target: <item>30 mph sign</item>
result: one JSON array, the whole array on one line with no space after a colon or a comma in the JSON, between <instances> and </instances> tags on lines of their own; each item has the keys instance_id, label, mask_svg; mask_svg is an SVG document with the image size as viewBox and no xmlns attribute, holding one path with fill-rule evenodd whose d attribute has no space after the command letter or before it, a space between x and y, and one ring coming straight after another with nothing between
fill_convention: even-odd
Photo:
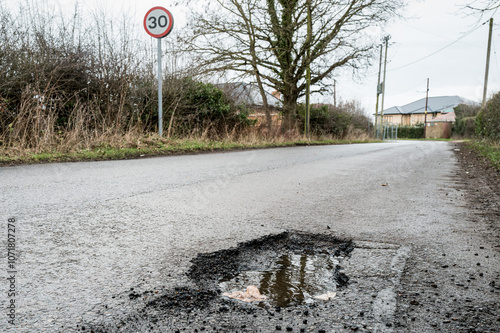
<instances>
[{"instance_id":1,"label":"30 mph sign","mask_svg":"<svg viewBox=\"0 0 500 333\"><path fill-rule=\"evenodd\" d=\"M172 30L174 21L171 13L163 7L158 6L150 9L147 13L144 18L143 24L146 31L151 37L157 38L158 50L158 128L160 137L163 137L163 119L162 96L162 54L161 39L169 34Z\"/></svg>"},{"instance_id":2,"label":"30 mph sign","mask_svg":"<svg viewBox=\"0 0 500 333\"><path fill-rule=\"evenodd\" d=\"M171 31L173 27L174 20L172 15L167 9L157 6L159 7L154 7L147 12L144 19L144 27L147 33L151 36L155 38L162 38L168 35Z\"/></svg>"}]
</instances>

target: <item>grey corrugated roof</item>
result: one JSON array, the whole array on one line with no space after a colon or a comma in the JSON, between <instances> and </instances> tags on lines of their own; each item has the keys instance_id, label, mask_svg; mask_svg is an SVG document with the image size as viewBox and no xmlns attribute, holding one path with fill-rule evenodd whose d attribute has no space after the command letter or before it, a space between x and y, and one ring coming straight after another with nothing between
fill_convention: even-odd
<instances>
[{"instance_id":1,"label":"grey corrugated roof","mask_svg":"<svg viewBox=\"0 0 500 333\"><path fill-rule=\"evenodd\" d=\"M433 112L445 113L453 111L454 107L455 107L461 104L470 104L474 105L479 103L477 103L459 96L441 96L437 97L429 97L428 104L428 113L435 113ZM384 115L397 114L418 114L425 113L425 108L426 98L421 99L403 106L398 106L394 107L384 110Z\"/></svg>"},{"instance_id":2,"label":"grey corrugated roof","mask_svg":"<svg viewBox=\"0 0 500 333\"><path fill-rule=\"evenodd\" d=\"M384 114L402 114L404 113L402 108L398 106L396 106L388 109L384 110Z\"/></svg>"},{"instance_id":3,"label":"grey corrugated roof","mask_svg":"<svg viewBox=\"0 0 500 333\"><path fill-rule=\"evenodd\" d=\"M225 90L239 103L244 103L248 105L263 105L263 100L259 90L257 86L253 84L242 82L235 82L231 83L217 84L217 86ZM271 94L267 92L266 93L268 105L275 107L280 107L280 100Z\"/></svg>"}]
</instances>

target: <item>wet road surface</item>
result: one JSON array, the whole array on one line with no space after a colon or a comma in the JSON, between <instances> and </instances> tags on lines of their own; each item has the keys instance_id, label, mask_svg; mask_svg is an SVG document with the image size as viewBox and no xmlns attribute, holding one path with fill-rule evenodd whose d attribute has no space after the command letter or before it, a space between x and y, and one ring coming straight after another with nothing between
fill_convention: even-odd
<instances>
[{"instance_id":1,"label":"wet road surface","mask_svg":"<svg viewBox=\"0 0 500 333\"><path fill-rule=\"evenodd\" d=\"M336 311L318 310L316 326L304 326L304 331L340 332L344 331L405 332L463 331L492 332L500 327L498 308L499 290L498 238L466 207L467 192L461 189L452 142L404 142L393 143L287 148L121 161L76 163L8 167L0 169L0 209L3 226L0 242L4 250L7 246L7 220L16 217L16 317L14 326L8 323L8 299L6 290L0 296L3 313L0 322L0 331L27 332L65 332L81 330L83 325L113 322L141 308L144 292L166 290L191 284L186 274L197 254L226 249L257 238L286 231L299 231L354 240L355 248L341 267L352 283L327 305L337 307ZM271 321L242 325L233 317L235 326L227 331L250 331L275 332L277 324ZM7 277L7 251L2 251L2 274ZM131 291L141 296L138 300L129 298ZM192 328L200 318L193 318Z\"/></svg>"}]
</instances>

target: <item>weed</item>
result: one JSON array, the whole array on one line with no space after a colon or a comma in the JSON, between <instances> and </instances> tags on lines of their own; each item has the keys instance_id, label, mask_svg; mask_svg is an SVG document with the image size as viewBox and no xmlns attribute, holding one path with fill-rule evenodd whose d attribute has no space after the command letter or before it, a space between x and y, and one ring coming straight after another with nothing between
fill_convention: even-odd
<instances>
[{"instance_id":1,"label":"weed","mask_svg":"<svg viewBox=\"0 0 500 333\"><path fill-rule=\"evenodd\" d=\"M466 143L475 150L482 156L486 157L495 168L500 172L500 142L496 142L492 141L483 140L481 141L471 141Z\"/></svg>"},{"instance_id":2,"label":"weed","mask_svg":"<svg viewBox=\"0 0 500 333\"><path fill-rule=\"evenodd\" d=\"M288 138L284 136L277 136L272 138L260 136L256 133L250 132L247 136L229 137L219 140L193 136L188 138L171 139L161 138L157 135L152 134L134 137L130 135L119 140L113 137L109 140L82 149L70 148L64 145L43 151L35 149L12 149L0 148L0 165L7 165L41 163L104 160L113 160L159 156L174 155L241 149L249 149L311 145L322 145L373 142L364 136L357 138L351 137L350 140L340 140L325 136L306 139L298 135L292 138Z\"/></svg>"}]
</instances>

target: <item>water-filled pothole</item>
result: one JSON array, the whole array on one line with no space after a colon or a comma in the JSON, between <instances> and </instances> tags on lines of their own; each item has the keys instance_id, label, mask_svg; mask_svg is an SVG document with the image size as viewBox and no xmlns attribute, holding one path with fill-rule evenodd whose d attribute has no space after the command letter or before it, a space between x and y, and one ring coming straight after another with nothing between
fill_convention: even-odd
<instances>
[{"instance_id":1,"label":"water-filled pothole","mask_svg":"<svg viewBox=\"0 0 500 333\"><path fill-rule=\"evenodd\" d=\"M331 299L338 288L346 286L349 278L341 272L341 262L353 249L353 243L349 240L342 240L329 235L322 235L297 232L285 232L279 234L266 236L243 243L238 244L238 246L209 253L202 253L192 260L192 265L187 274L200 290L217 290L222 295L250 302L254 299L260 302L260 306L278 306L282 307L314 302L319 295L324 299ZM263 294L267 298L261 302ZM234 294L238 295L224 295L225 293Z\"/></svg>"},{"instance_id":2,"label":"water-filled pothole","mask_svg":"<svg viewBox=\"0 0 500 333\"><path fill-rule=\"evenodd\" d=\"M246 290L248 286L256 286L260 293L268 298L265 303L274 306L285 307L292 304L312 303L319 298L332 297L337 289L337 279L339 259L329 254L283 254L267 265L262 265L262 269L254 270L242 271L231 279L222 279L219 286L222 291L229 293L242 290Z\"/></svg>"}]
</instances>

